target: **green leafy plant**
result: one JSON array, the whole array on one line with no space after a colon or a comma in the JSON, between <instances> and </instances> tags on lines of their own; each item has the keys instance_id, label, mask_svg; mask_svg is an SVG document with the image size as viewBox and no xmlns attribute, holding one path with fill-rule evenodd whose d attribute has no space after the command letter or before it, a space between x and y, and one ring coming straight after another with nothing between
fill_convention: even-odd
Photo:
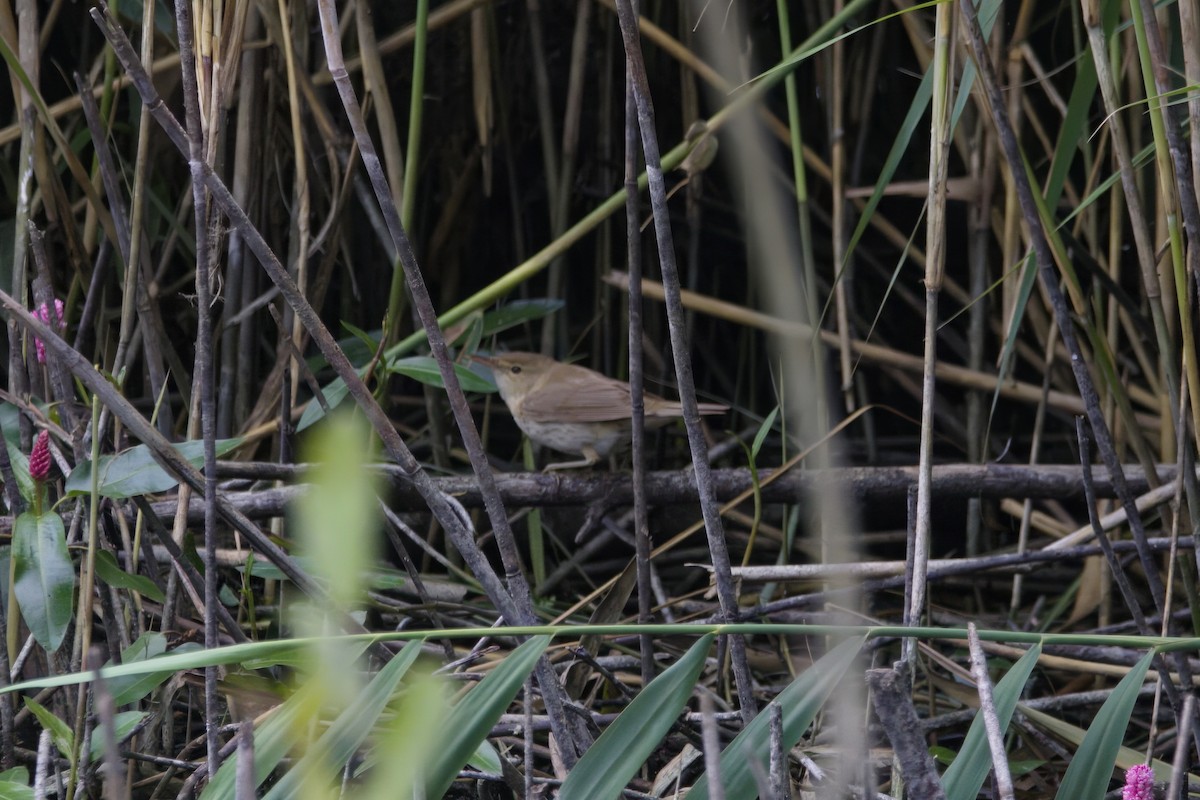
<instances>
[{"instance_id":1,"label":"green leafy plant","mask_svg":"<svg viewBox=\"0 0 1200 800\"><path fill-rule=\"evenodd\" d=\"M54 510L45 508L44 488L50 476L51 462L48 432L42 430L37 437L27 466L33 485L32 508L18 516L14 523L11 557L11 588L8 620L10 635L10 659L13 655L11 638L15 630L14 610L19 606L22 616L37 642L48 651L54 651L62 644L72 619L75 581L75 570L68 551L62 519Z\"/></svg>"},{"instance_id":2,"label":"green leafy plant","mask_svg":"<svg viewBox=\"0 0 1200 800\"><path fill-rule=\"evenodd\" d=\"M100 496L117 499L168 491L178 485L178 478L163 468L153 457L147 445L138 445L118 454L100 456L95 467L98 473L98 492ZM91 491L93 465L91 461L83 461L71 472L66 482L67 496L80 496L89 495ZM194 440L175 444L175 448L194 466L199 467L203 462L203 441ZM216 446L218 456L236 449L242 442L239 437L217 441Z\"/></svg>"}]
</instances>

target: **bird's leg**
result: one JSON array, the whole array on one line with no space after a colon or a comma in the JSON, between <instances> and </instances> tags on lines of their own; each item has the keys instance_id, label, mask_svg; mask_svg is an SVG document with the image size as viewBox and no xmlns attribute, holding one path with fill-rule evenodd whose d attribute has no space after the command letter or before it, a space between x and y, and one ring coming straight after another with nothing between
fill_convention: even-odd
<instances>
[{"instance_id":1,"label":"bird's leg","mask_svg":"<svg viewBox=\"0 0 1200 800\"><path fill-rule=\"evenodd\" d=\"M600 457L593 447L586 446L580 449L584 459L568 462L562 462L545 465L542 472L593 466L599 459Z\"/></svg>"}]
</instances>

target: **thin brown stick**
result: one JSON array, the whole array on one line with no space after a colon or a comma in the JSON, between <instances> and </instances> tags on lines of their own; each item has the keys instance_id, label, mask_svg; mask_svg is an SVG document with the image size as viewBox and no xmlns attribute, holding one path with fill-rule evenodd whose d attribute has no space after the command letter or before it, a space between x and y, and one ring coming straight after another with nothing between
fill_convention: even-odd
<instances>
[{"instance_id":1,"label":"thin brown stick","mask_svg":"<svg viewBox=\"0 0 1200 800\"><path fill-rule=\"evenodd\" d=\"M839 341L836 332L824 330L815 331L807 324L784 319L684 289L680 295L685 306L726 319L732 319L742 324L787 336L810 339L817 334L823 342L836 347ZM1043 402L1043 389L1037 385L1012 379L1002 381L992 374L975 371L940 360L935 367L937 380L968 388L997 392L1003 397L1034 404ZM851 346L863 361L890 366L909 372L923 373L924 365L921 357L869 342L851 339ZM1045 402L1057 410L1075 414L1084 413L1084 404L1078 396L1055 390L1045 393ZM662 284L643 278L642 287L645 297L661 301L666 297ZM611 285L624 289L630 284L626 273L612 271L604 279ZM1162 424L1156 415L1137 414L1139 424L1150 429L1156 429Z\"/></svg>"}]
</instances>

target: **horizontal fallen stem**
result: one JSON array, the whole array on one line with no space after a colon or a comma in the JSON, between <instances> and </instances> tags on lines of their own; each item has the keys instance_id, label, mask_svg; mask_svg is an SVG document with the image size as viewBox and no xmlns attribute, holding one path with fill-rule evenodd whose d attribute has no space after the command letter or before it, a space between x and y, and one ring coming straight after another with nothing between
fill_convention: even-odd
<instances>
[{"instance_id":1,"label":"horizontal fallen stem","mask_svg":"<svg viewBox=\"0 0 1200 800\"><path fill-rule=\"evenodd\" d=\"M933 467L933 490L939 499L975 497L993 498L1078 499L1084 496L1079 465L994 465L950 464ZM632 482L629 473L582 473L576 474L510 473L497 475L497 485L506 506L578 506L598 503L613 506L632 505ZM811 491L843 491L855 502L902 500L916 479L916 466L908 467L853 467L814 471L791 471L760 487L765 502L802 502ZM223 492L224 501L249 518L259 519L282 516L288 506L307 489L302 482L309 469L306 465L283 465L272 463L218 462L218 477L294 481L292 486ZM647 494L656 505L690 504L696 499L687 471L656 471L647 474ZM1159 488L1151 490L1144 471L1138 465L1127 465L1126 474L1133 491L1146 494L1139 503L1149 507L1171 497L1176 466L1157 466ZM396 465L379 465L378 469L392 480L388 503L397 511L427 510L427 505ZM477 485L471 476L432 477L433 486L469 508L483 504ZM712 473L718 500L730 500L753 487L748 469L716 469ZM1106 469L1097 468L1093 471L1097 496L1108 498L1115 496ZM166 498L149 504L155 514L166 521L174 518L178 501ZM189 522L203 520L203 502L198 498L189 500ZM1082 529L1050 547L1067 547L1086 538ZM1123 512L1117 511L1101 519L1108 528L1123 521ZM0 534L11 530L11 517L0 517ZM760 469L760 481L773 476L774 470Z\"/></svg>"}]
</instances>

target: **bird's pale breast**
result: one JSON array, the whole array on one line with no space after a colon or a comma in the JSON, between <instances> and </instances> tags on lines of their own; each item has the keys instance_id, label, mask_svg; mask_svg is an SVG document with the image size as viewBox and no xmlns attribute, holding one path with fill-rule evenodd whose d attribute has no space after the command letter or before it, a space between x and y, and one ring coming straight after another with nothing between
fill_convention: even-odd
<instances>
[{"instance_id":1,"label":"bird's pale breast","mask_svg":"<svg viewBox=\"0 0 1200 800\"><path fill-rule=\"evenodd\" d=\"M517 416L515 418L519 426L534 442L561 452L582 454L585 447L593 448L600 457L606 457L614 450L621 450L629 447L631 428L629 421L597 423L580 423L540 422Z\"/></svg>"}]
</instances>

